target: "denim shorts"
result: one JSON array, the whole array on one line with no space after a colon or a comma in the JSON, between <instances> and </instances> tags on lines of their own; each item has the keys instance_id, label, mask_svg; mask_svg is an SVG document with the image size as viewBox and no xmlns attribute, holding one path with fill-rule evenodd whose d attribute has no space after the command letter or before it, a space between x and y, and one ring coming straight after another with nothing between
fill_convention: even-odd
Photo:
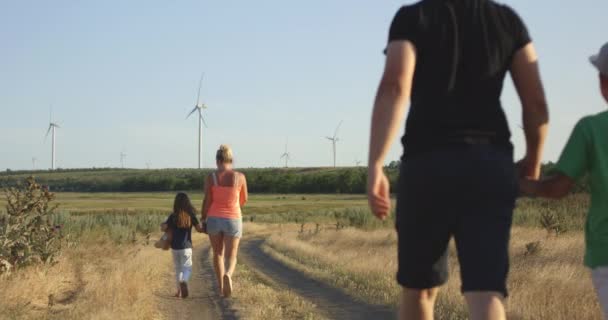
<instances>
[{"instance_id":1,"label":"denim shorts","mask_svg":"<svg viewBox=\"0 0 608 320\"><path fill-rule=\"evenodd\" d=\"M208 217L206 221L207 225L207 233L210 235L214 235L223 234L224 236L228 236L238 238L242 237L242 218L235 219L231 219L215 217Z\"/></svg>"},{"instance_id":2,"label":"denim shorts","mask_svg":"<svg viewBox=\"0 0 608 320\"><path fill-rule=\"evenodd\" d=\"M447 146L409 157L403 161L398 188L396 227L398 232L398 281L402 286L412 289L425 289L440 286L448 280L448 244L451 238L455 240L461 275L463 292L480 291L495 291L507 295L506 280L509 267L508 245L517 190L516 173L511 150L491 145Z\"/></svg>"}]
</instances>

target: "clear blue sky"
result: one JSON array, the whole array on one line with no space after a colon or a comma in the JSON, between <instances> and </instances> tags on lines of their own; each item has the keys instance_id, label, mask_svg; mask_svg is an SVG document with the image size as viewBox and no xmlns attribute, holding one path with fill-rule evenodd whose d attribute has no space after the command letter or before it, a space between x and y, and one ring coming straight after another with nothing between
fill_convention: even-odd
<instances>
[{"instance_id":1,"label":"clear blue sky","mask_svg":"<svg viewBox=\"0 0 608 320\"><path fill-rule=\"evenodd\" d=\"M200 71L205 71L204 99L210 108L205 112L209 127L204 132L204 165L212 165L216 148L222 143L233 145L238 167L278 166L287 136L294 166L326 166L331 164L331 144L322 137L331 134L339 121L344 120L338 147L338 164L345 166L366 159L371 106L384 61L383 53L389 24L399 6L413 1L332 0L290 1L269 0L232 2L220 1L128 1L22 0L0 2L0 169L31 169L34 156L40 169L50 167L50 141L44 141L49 118L49 105L53 103L55 120L62 126L57 135L57 165L62 168L119 166L121 150L127 153L126 166L144 168L147 161L154 167L196 167L197 124L195 119L184 120L193 105ZM552 124L546 160L556 160L575 122L582 116L603 111L606 107L598 94L596 73L586 61L608 38L603 32L608 29L608 2L603 0L555 1L506 0L525 20L537 45L552 115ZM519 129L520 107L508 78L503 101L513 131L517 155L523 153L523 138ZM388 160L398 159L402 147L396 142Z\"/></svg>"}]
</instances>

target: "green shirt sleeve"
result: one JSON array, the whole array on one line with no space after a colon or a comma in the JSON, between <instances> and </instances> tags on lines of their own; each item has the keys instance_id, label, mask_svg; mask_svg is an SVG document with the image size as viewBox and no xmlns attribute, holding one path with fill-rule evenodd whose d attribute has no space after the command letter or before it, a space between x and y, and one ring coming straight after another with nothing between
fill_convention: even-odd
<instances>
[{"instance_id":1,"label":"green shirt sleeve","mask_svg":"<svg viewBox=\"0 0 608 320\"><path fill-rule=\"evenodd\" d=\"M588 133L588 119L583 117L576 125L562 153L556 166L556 170L575 180L579 179L589 170L589 161L590 159L589 150L590 137Z\"/></svg>"}]
</instances>

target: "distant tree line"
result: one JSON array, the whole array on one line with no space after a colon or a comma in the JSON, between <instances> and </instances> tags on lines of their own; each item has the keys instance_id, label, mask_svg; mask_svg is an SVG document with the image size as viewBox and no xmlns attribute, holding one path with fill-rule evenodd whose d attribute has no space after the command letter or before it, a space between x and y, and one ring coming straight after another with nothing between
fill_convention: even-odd
<instances>
[{"instance_id":1,"label":"distant tree line","mask_svg":"<svg viewBox=\"0 0 608 320\"><path fill-rule=\"evenodd\" d=\"M76 170L32 173L28 172L0 175L0 187L13 186L24 179L26 174L33 174L39 183L49 186L52 191L61 192L151 192L189 190L202 190L205 177L210 174L211 170L173 169L155 170L116 170ZM300 193L304 194L331 193L360 194L366 191L367 168L345 168L333 169L317 168L295 169L240 169L247 177L249 191L255 193ZM398 169L387 167L386 171L394 188L398 175Z\"/></svg>"},{"instance_id":2,"label":"distant tree line","mask_svg":"<svg viewBox=\"0 0 608 320\"><path fill-rule=\"evenodd\" d=\"M15 186L19 181L23 181L30 175L34 175L39 183L48 186L52 191L67 192L152 192L190 190L202 190L205 177L210 174L212 170L176 169L148 170L122 169L76 169L51 172L47 171L31 172L14 172L10 174L0 174L0 187L8 187ZM367 170L361 166L356 168L305 168L283 169L239 169L247 176L249 191L255 193L298 193L305 194L328 193L361 194L366 192ZM394 161L384 169L391 183L391 188L393 192L397 191L397 182L400 162ZM575 185L574 193L589 192L589 183L588 178L584 178ZM551 173L555 166L552 162L543 166L543 172Z\"/></svg>"}]
</instances>

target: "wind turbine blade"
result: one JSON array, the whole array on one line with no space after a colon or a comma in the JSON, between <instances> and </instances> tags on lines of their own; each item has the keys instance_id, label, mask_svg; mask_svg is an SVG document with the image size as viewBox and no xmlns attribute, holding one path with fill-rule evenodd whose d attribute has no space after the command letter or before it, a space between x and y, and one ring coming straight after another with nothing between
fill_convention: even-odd
<instances>
[{"instance_id":1,"label":"wind turbine blade","mask_svg":"<svg viewBox=\"0 0 608 320\"><path fill-rule=\"evenodd\" d=\"M195 107L194 107L191 112L187 115L186 119L187 119L199 108Z\"/></svg>"},{"instance_id":2,"label":"wind turbine blade","mask_svg":"<svg viewBox=\"0 0 608 320\"><path fill-rule=\"evenodd\" d=\"M204 71L201 75L200 81L199 82L199 86L197 100L196 105L198 106L200 102L200 97L201 93L202 85L204 75Z\"/></svg>"},{"instance_id":3,"label":"wind turbine blade","mask_svg":"<svg viewBox=\"0 0 608 320\"><path fill-rule=\"evenodd\" d=\"M336 139L332 137L327 137L325 138L331 141L334 141Z\"/></svg>"},{"instance_id":4,"label":"wind turbine blade","mask_svg":"<svg viewBox=\"0 0 608 320\"><path fill-rule=\"evenodd\" d=\"M52 125L49 125L49 127L46 133L45 138L45 142L52 128Z\"/></svg>"},{"instance_id":5,"label":"wind turbine blade","mask_svg":"<svg viewBox=\"0 0 608 320\"><path fill-rule=\"evenodd\" d=\"M343 122L343 120L341 121L340 122L337 127L334 134L334 138L337 137L338 133L339 130Z\"/></svg>"},{"instance_id":6,"label":"wind turbine blade","mask_svg":"<svg viewBox=\"0 0 608 320\"><path fill-rule=\"evenodd\" d=\"M199 116L203 123L206 129L207 127L208 129L208 127L205 121L204 117L203 117L201 112L199 112Z\"/></svg>"}]
</instances>

